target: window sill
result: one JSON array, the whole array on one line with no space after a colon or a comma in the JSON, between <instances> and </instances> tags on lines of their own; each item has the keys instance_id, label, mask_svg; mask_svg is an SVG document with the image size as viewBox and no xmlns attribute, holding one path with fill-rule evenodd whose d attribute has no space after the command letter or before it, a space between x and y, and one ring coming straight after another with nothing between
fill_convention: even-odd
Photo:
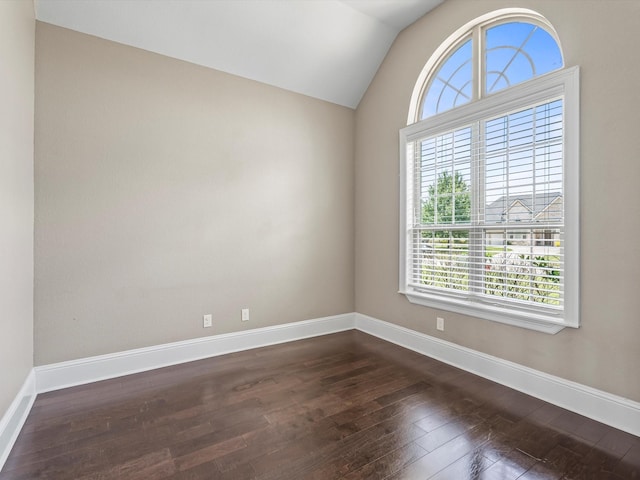
<instances>
[{"instance_id":1,"label":"window sill","mask_svg":"<svg viewBox=\"0 0 640 480\"><path fill-rule=\"evenodd\" d=\"M534 313L513 311L489 305L477 304L471 304L465 300L446 299L446 300L427 294L400 291L411 303L424 306L471 316L505 324L549 334L555 334L567 327L572 326L559 319L555 319L542 315L537 315Z\"/></svg>"}]
</instances>

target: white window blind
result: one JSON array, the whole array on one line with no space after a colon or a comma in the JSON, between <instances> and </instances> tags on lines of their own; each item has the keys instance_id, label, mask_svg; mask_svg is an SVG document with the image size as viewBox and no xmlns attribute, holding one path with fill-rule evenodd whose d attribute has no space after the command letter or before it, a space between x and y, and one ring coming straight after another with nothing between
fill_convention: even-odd
<instances>
[{"instance_id":1,"label":"white window blind","mask_svg":"<svg viewBox=\"0 0 640 480\"><path fill-rule=\"evenodd\" d=\"M563 301L563 234L564 230L563 153L563 104L560 98L485 120L481 120L443 133L415 139L407 148L413 155L412 166L415 183L412 210L409 286L417 290L456 297L461 293L471 301L541 309L551 316L561 309Z\"/></svg>"},{"instance_id":2,"label":"white window blind","mask_svg":"<svg viewBox=\"0 0 640 480\"><path fill-rule=\"evenodd\" d=\"M579 265L578 68L552 73L418 122L401 130L401 213L400 290L411 302L553 333L566 326L579 326Z\"/></svg>"}]
</instances>

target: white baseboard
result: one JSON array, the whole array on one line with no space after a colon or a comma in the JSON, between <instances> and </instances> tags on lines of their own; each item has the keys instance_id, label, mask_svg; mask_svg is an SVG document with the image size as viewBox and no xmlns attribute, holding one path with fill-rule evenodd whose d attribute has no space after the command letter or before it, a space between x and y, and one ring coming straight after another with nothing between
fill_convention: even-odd
<instances>
[{"instance_id":1,"label":"white baseboard","mask_svg":"<svg viewBox=\"0 0 640 480\"><path fill-rule=\"evenodd\" d=\"M31 369L23 385L8 409L0 420L0 471L1 471L18 436L30 411L36 396L35 375L33 369Z\"/></svg>"},{"instance_id":2,"label":"white baseboard","mask_svg":"<svg viewBox=\"0 0 640 480\"><path fill-rule=\"evenodd\" d=\"M483 377L600 422L640 437L640 403L590 387L542 372L452 343L368 316L355 313L355 328L364 332Z\"/></svg>"},{"instance_id":3,"label":"white baseboard","mask_svg":"<svg viewBox=\"0 0 640 480\"><path fill-rule=\"evenodd\" d=\"M0 422L0 470L32 406L36 394L215 356L348 330L356 329L478 375L640 437L640 403L551 375L368 316L356 312L328 317L195 339L36 367L32 370L20 392Z\"/></svg>"},{"instance_id":4,"label":"white baseboard","mask_svg":"<svg viewBox=\"0 0 640 480\"><path fill-rule=\"evenodd\" d=\"M35 367L37 393L41 393L141 372L182 363L260 347L353 329L354 325L354 313L345 314L249 330L200 338L92 357Z\"/></svg>"}]
</instances>

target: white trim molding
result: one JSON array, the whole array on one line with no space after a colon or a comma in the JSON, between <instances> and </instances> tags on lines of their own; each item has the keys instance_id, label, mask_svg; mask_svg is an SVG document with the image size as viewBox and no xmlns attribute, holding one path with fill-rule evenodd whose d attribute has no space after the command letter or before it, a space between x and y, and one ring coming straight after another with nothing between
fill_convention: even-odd
<instances>
[{"instance_id":1,"label":"white trim molding","mask_svg":"<svg viewBox=\"0 0 640 480\"><path fill-rule=\"evenodd\" d=\"M354 325L354 312L321 318L205 337L80 359L35 367L37 392L41 393L108 379L235 352L272 345L353 329Z\"/></svg>"},{"instance_id":2,"label":"white trim molding","mask_svg":"<svg viewBox=\"0 0 640 480\"><path fill-rule=\"evenodd\" d=\"M30 411L37 394L211 357L354 329L358 330L496 382L640 437L640 403L545 373L359 313L347 313L339 315L195 339L41 366L32 369L19 393L0 421L0 471Z\"/></svg>"},{"instance_id":3,"label":"white trim molding","mask_svg":"<svg viewBox=\"0 0 640 480\"><path fill-rule=\"evenodd\" d=\"M488 379L618 429L640 437L640 403L505 360L365 315L355 313L355 328L361 331Z\"/></svg>"},{"instance_id":4,"label":"white trim molding","mask_svg":"<svg viewBox=\"0 0 640 480\"><path fill-rule=\"evenodd\" d=\"M23 426L35 400L36 394L35 372L31 369L20 390L7 410L0 420L0 471L1 471L18 436Z\"/></svg>"}]
</instances>

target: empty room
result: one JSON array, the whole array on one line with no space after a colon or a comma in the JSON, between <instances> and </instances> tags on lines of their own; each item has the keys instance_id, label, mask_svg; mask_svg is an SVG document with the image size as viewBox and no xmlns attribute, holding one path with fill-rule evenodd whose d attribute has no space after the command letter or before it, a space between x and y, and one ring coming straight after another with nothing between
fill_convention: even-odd
<instances>
[{"instance_id":1,"label":"empty room","mask_svg":"<svg viewBox=\"0 0 640 480\"><path fill-rule=\"evenodd\" d=\"M0 0L0 480L212 479L621 480L640 479L640 214L639 56L640 0Z\"/></svg>"}]
</instances>

